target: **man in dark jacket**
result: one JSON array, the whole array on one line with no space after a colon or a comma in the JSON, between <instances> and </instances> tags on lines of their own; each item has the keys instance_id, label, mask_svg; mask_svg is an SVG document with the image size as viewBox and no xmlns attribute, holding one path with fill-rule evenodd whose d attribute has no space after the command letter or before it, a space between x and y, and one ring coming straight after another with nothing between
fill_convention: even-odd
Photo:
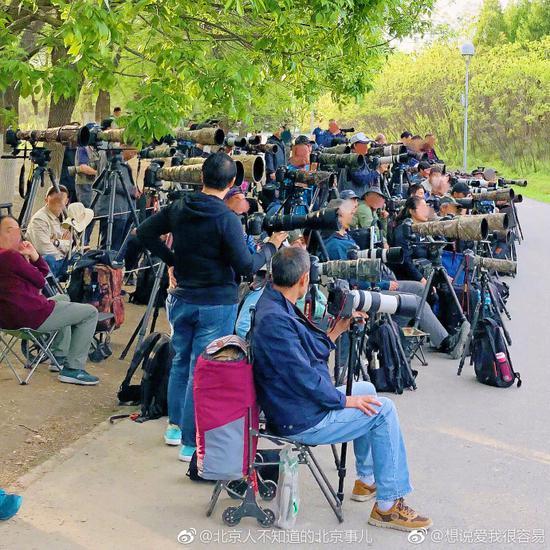
<instances>
[{"instance_id":1,"label":"man in dark jacket","mask_svg":"<svg viewBox=\"0 0 550 550\"><path fill-rule=\"evenodd\" d=\"M287 163L285 145L281 137L282 133L286 127L280 126L273 134L273 135L268 138L267 143L276 146L276 152L266 152L265 157L265 162L266 178L269 180L274 180L276 170L280 167L284 167Z\"/></svg>"},{"instance_id":2,"label":"man in dark jacket","mask_svg":"<svg viewBox=\"0 0 550 550\"><path fill-rule=\"evenodd\" d=\"M366 382L354 383L351 395L345 396L345 387L334 388L327 363L335 340L348 329L350 320L339 320L330 331L326 334L308 321L294 304L308 291L310 265L308 251L289 247L278 252L272 259L272 284L266 288L256 307L257 312L253 329L254 374L258 400L266 416L270 430L277 434L311 445L330 444L353 441L357 473L352 499L360 502L377 498L369 519L370 524L404 530L428 528L432 525L431 520L418 514L404 504L403 497L411 492L405 447L395 406L390 399L376 396L374 385Z\"/></svg>"},{"instance_id":3,"label":"man in dark jacket","mask_svg":"<svg viewBox=\"0 0 550 550\"><path fill-rule=\"evenodd\" d=\"M273 234L268 243L257 253L251 254L246 245L240 219L222 200L235 182L236 165L229 155L220 152L210 155L202 166L203 190L176 201L138 226L137 235L143 245L173 269L177 287L169 292L167 303L167 315L172 328L172 343L175 353L169 381L168 393L169 425L165 435L165 443L177 445L183 441L179 459L189 462L195 449L195 423L193 393L193 373L197 357L212 340L232 333L237 315L238 293L237 276L253 274L269 260L286 237L286 233ZM168 232L173 234L173 251L168 248L160 237Z\"/></svg>"}]
</instances>

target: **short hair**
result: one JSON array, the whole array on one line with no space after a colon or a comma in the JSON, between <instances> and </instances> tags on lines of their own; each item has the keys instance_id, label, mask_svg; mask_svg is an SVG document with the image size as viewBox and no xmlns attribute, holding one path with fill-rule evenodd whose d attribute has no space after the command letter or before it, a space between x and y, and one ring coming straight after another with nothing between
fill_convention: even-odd
<instances>
[{"instance_id":1,"label":"short hair","mask_svg":"<svg viewBox=\"0 0 550 550\"><path fill-rule=\"evenodd\" d=\"M418 171L422 170L426 170L432 168L432 165L427 161L420 161L417 166Z\"/></svg>"},{"instance_id":2,"label":"short hair","mask_svg":"<svg viewBox=\"0 0 550 550\"><path fill-rule=\"evenodd\" d=\"M207 187L219 190L224 190L232 181L236 177L237 171L236 163L229 155L224 152L217 152L210 155L205 161L202 166L203 185Z\"/></svg>"},{"instance_id":3,"label":"short hair","mask_svg":"<svg viewBox=\"0 0 550 550\"><path fill-rule=\"evenodd\" d=\"M122 110L121 107L118 106L114 108L113 111L114 112L118 112Z\"/></svg>"},{"instance_id":4,"label":"short hair","mask_svg":"<svg viewBox=\"0 0 550 550\"><path fill-rule=\"evenodd\" d=\"M274 284L281 287L288 288L294 286L305 273L310 271L310 260L309 253L301 248L291 247L283 247L273 256L271 264L272 279Z\"/></svg>"},{"instance_id":5,"label":"short hair","mask_svg":"<svg viewBox=\"0 0 550 550\"><path fill-rule=\"evenodd\" d=\"M10 214L3 214L5 215L0 215L0 229L2 225L2 223L4 220L9 218L12 219L17 222L17 219L13 216Z\"/></svg>"},{"instance_id":6,"label":"short hair","mask_svg":"<svg viewBox=\"0 0 550 550\"><path fill-rule=\"evenodd\" d=\"M415 135L410 139L415 140L422 140L423 138L419 135Z\"/></svg>"},{"instance_id":7,"label":"short hair","mask_svg":"<svg viewBox=\"0 0 550 550\"><path fill-rule=\"evenodd\" d=\"M412 133L408 131L403 131L401 134L400 138L402 139L405 138L410 138L412 137Z\"/></svg>"},{"instance_id":8,"label":"short hair","mask_svg":"<svg viewBox=\"0 0 550 550\"><path fill-rule=\"evenodd\" d=\"M443 174L443 170L441 166L439 165L432 165L431 168L431 174Z\"/></svg>"},{"instance_id":9,"label":"short hair","mask_svg":"<svg viewBox=\"0 0 550 550\"><path fill-rule=\"evenodd\" d=\"M67 188L63 185L58 185L58 189L57 189L53 186L49 187L49 188L46 194L46 198L48 198L55 194L60 193L64 193L68 195L69 195L69 192Z\"/></svg>"},{"instance_id":10,"label":"short hair","mask_svg":"<svg viewBox=\"0 0 550 550\"><path fill-rule=\"evenodd\" d=\"M421 189L424 193L425 191L425 190L422 184L418 183L414 184L411 184L408 189L407 192L407 196L411 196L416 194L417 191Z\"/></svg>"}]
</instances>

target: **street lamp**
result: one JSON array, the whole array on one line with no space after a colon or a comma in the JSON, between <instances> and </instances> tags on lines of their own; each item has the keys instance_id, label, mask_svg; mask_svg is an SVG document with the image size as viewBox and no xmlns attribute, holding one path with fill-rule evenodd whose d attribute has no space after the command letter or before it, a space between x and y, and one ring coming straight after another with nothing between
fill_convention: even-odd
<instances>
[{"instance_id":1,"label":"street lamp","mask_svg":"<svg viewBox=\"0 0 550 550\"><path fill-rule=\"evenodd\" d=\"M465 60L466 65L465 86L465 91L463 104L464 108L463 151L463 170L467 172L467 156L468 134L468 105L469 83L469 66L472 58L475 52L474 45L470 42L466 42L461 47L461 53Z\"/></svg>"}]
</instances>

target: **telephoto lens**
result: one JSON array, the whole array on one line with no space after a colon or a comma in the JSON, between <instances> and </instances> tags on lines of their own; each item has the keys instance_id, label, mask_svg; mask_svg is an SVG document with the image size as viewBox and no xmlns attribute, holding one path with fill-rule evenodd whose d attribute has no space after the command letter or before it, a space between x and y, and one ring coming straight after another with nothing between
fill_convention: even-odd
<instances>
[{"instance_id":1,"label":"telephoto lens","mask_svg":"<svg viewBox=\"0 0 550 550\"><path fill-rule=\"evenodd\" d=\"M144 148L140 151L139 156L140 158L145 159L166 158L173 157L178 148L167 145L160 145L155 147L151 146Z\"/></svg>"},{"instance_id":2,"label":"telephoto lens","mask_svg":"<svg viewBox=\"0 0 550 550\"><path fill-rule=\"evenodd\" d=\"M262 213L257 213L249 217L247 221L247 233L251 235L259 235L263 231L270 233L284 231L290 231L296 229L323 230L329 230L336 231L340 229L339 213L337 208L325 208L305 215L279 214L269 217Z\"/></svg>"},{"instance_id":3,"label":"telephoto lens","mask_svg":"<svg viewBox=\"0 0 550 550\"><path fill-rule=\"evenodd\" d=\"M485 269L489 271L497 271L498 273L505 274L515 275L517 272L517 262L510 260L490 258L487 258L476 255L473 255L473 262L474 266Z\"/></svg>"},{"instance_id":4,"label":"telephoto lens","mask_svg":"<svg viewBox=\"0 0 550 550\"><path fill-rule=\"evenodd\" d=\"M349 285L344 281L338 281L329 289L328 306L328 311L332 316L347 318L351 317L354 311L366 312L370 315L374 315L380 313L403 316L408 318L412 318L416 315L417 303L416 296L411 294L383 294L378 292L358 290L349 290Z\"/></svg>"},{"instance_id":5,"label":"telephoto lens","mask_svg":"<svg viewBox=\"0 0 550 550\"><path fill-rule=\"evenodd\" d=\"M335 166L339 168L343 168L358 169L363 168L365 164L365 156L352 153L346 154L329 154L322 152L312 156L312 162L315 162L314 158L316 157L316 161L321 165L330 166Z\"/></svg>"},{"instance_id":6,"label":"telephoto lens","mask_svg":"<svg viewBox=\"0 0 550 550\"><path fill-rule=\"evenodd\" d=\"M57 143L72 147L81 146L87 146L90 141L90 129L86 126L65 125L59 127L47 128L43 130L21 130L7 129L5 136L5 143L16 148L21 140L32 142Z\"/></svg>"},{"instance_id":7,"label":"telephoto lens","mask_svg":"<svg viewBox=\"0 0 550 550\"><path fill-rule=\"evenodd\" d=\"M360 250L356 250L352 249L348 251L348 259L352 260L361 259L378 259L385 263L402 264L404 260L404 253L402 247L391 247L387 249L379 248Z\"/></svg>"},{"instance_id":8,"label":"telephoto lens","mask_svg":"<svg viewBox=\"0 0 550 550\"><path fill-rule=\"evenodd\" d=\"M500 185L514 185L522 187L526 187L528 185L528 181L523 179L508 179L500 178L498 181Z\"/></svg>"},{"instance_id":9,"label":"telephoto lens","mask_svg":"<svg viewBox=\"0 0 550 550\"><path fill-rule=\"evenodd\" d=\"M324 275L328 277L340 279L360 281L368 281L375 282L380 280L381 274L381 261L378 259L359 259L355 260L339 260L323 262L318 264L319 274L320 276Z\"/></svg>"},{"instance_id":10,"label":"telephoto lens","mask_svg":"<svg viewBox=\"0 0 550 550\"><path fill-rule=\"evenodd\" d=\"M400 143L395 144L391 144L380 146L374 146L369 149L368 154L370 156L377 156L384 157L405 154L407 153L407 149L405 145Z\"/></svg>"},{"instance_id":11,"label":"telephoto lens","mask_svg":"<svg viewBox=\"0 0 550 550\"><path fill-rule=\"evenodd\" d=\"M478 200L490 201L505 202L509 203L513 201L515 196L515 192L512 188L506 189L486 190L481 188L479 189L474 189L475 197Z\"/></svg>"}]
</instances>

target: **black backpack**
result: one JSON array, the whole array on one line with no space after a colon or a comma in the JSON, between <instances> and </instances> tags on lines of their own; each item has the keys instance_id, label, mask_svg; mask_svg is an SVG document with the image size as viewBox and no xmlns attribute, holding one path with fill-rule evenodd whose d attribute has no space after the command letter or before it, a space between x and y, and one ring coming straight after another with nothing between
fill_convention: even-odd
<instances>
[{"instance_id":1,"label":"black backpack","mask_svg":"<svg viewBox=\"0 0 550 550\"><path fill-rule=\"evenodd\" d=\"M503 388L510 387L517 381L518 389L522 384L520 373L514 371L508 349L500 326L494 319L486 318L481 321L474 337L470 364L473 364L477 380L482 383L488 385Z\"/></svg>"},{"instance_id":2,"label":"black backpack","mask_svg":"<svg viewBox=\"0 0 550 550\"><path fill-rule=\"evenodd\" d=\"M150 266L148 259L145 255L139 265L140 268L148 268L139 270L137 275L136 286L134 292L130 294L129 299L131 303L142 305L147 305L151 296L155 280L155 271ZM167 296L167 291L169 283L168 276L168 271L165 266L157 296L157 301L156 305L160 307L164 306ZM156 269L161 268L161 260L156 257L151 257L152 262Z\"/></svg>"},{"instance_id":3,"label":"black backpack","mask_svg":"<svg viewBox=\"0 0 550 550\"><path fill-rule=\"evenodd\" d=\"M395 322L391 321L393 328L389 325L389 320L375 325L370 331L366 349L366 354L369 360L368 373L371 381L378 392L390 392L401 394L405 388L416 389L415 377L418 371L413 371L407 358L402 357L398 350L399 343L396 334L398 334L403 347L403 339L401 330ZM373 359L376 354L378 358L378 365Z\"/></svg>"},{"instance_id":4,"label":"black backpack","mask_svg":"<svg viewBox=\"0 0 550 550\"><path fill-rule=\"evenodd\" d=\"M131 364L117 394L120 403L134 405L141 404L140 416L135 421L142 422L168 415L167 394L168 382L173 356L170 336L162 333L154 332L147 337L135 354ZM140 363L143 371L141 383L137 385L131 385L132 378Z\"/></svg>"}]
</instances>

